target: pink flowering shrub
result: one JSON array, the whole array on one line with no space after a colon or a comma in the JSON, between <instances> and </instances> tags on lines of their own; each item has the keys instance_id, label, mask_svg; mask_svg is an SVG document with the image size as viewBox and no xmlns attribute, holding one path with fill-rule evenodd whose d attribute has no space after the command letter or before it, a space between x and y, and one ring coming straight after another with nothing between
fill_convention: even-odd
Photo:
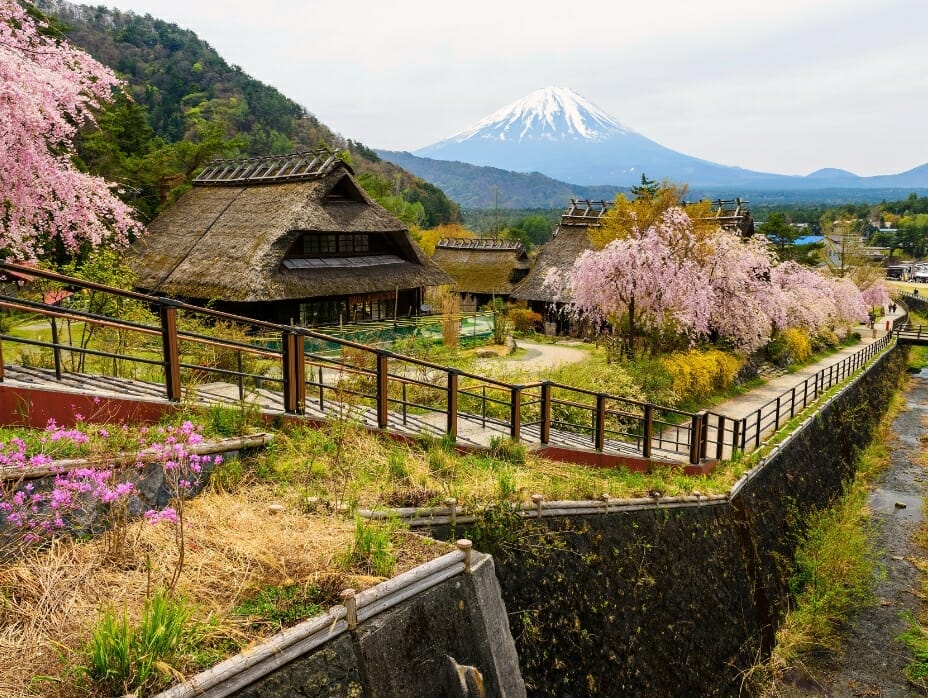
<instances>
[{"instance_id":1,"label":"pink flowering shrub","mask_svg":"<svg viewBox=\"0 0 928 698\"><path fill-rule=\"evenodd\" d=\"M80 423L70 430L50 421L43 435L29 447L24 439L15 437L0 445L0 467L8 474L0 491L0 519L3 523L0 556L6 557L25 547L42 543L56 536L88 532L102 532L107 536L110 554L125 552L127 523L135 514L142 514L152 524L167 523L178 527L178 549L182 551L183 502L200 482L203 468L219 464L222 457L199 455L191 450L203 441L202 427L186 420L181 426L147 427L134 431L125 426L96 427ZM153 464L163 475L162 492L172 506L159 509L146 507L136 481L143 477ZM92 443L96 445L85 466L67 469L60 467L47 451L67 445L66 452L80 451Z\"/></svg>"}]
</instances>

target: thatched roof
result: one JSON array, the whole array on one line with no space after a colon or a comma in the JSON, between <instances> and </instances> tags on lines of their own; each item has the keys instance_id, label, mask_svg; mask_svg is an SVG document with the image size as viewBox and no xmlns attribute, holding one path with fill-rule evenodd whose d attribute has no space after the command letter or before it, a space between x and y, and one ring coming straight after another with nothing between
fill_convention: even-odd
<instances>
[{"instance_id":1,"label":"thatched roof","mask_svg":"<svg viewBox=\"0 0 928 698\"><path fill-rule=\"evenodd\" d=\"M272 301L326 296L360 294L451 283L449 278L413 243L404 224L371 199L355 181L349 166L322 150L315 153L212 163L194 182L195 186L148 226L148 233L133 246L132 266L139 275L138 287L150 292L193 299L220 299L236 302ZM328 257L320 260L288 259L288 252L306 233L369 233L382 251L365 256Z\"/></svg>"},{"instance_id":2,"label":"thatched roof","mask_svg":"<svg viewBox=\"0 0 928 698\"><path fill-rule=\"evenodd\" d=\"M529 258L523 245L519 241L487 239L443 238L437 243L432 260L453 279L460 293L508 295L517 283L525 277L530 268Z\"/></svg>"},{"instance_id":3,"label":"thatched roof","mask_svg":"<svg viewBox=\"0 0 928 698\"><path fill-rule=\"evenodd\" d=\"M600 227L602 218L609 208L608 202L594 202L583 200L571 200L570 204L563 214L551 240L540 248L528 275L510 294L512 298L520 300L552 302L556 300L552 291L544 287L544 281L551 268L567 271L583 251L593 248L589 233L590 229Z\"/></svg>"}]
</instances>

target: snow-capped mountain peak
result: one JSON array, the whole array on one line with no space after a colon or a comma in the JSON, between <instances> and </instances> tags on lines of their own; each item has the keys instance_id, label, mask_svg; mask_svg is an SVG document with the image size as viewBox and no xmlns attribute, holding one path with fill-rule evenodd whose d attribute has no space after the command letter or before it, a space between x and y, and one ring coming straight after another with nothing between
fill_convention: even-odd
<instances>
[{"instance_id":1,"label":"snow-capped mountain peak","mask_svg":"<svg viewBox=\"0 0 928 698\"><path fill-rule=\"evenodd\" d=\"M502 108L470 127L448 138L446 142L461 142L476 138L501 141L548 140L570 140L579 139L594 141L619 133L624 134L633 132L607 113L571 89L562 87L544 87Z\"/></svg>"}]
</instances>

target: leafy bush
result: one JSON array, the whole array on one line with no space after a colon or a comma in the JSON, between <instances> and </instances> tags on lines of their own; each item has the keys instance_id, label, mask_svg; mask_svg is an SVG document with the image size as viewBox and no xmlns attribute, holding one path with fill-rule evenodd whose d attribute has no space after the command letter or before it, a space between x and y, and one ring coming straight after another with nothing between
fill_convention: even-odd
<instances>
[{"instance_id":1,"label":"leafy bush","mask_svg":"<svg viewBox=\"0 0 928 698\"><path fill-rule=\"evenodd\" d=\"M521 332L528 332L532 330L542 322L542 315L525 308L510 308L507 314L515 330Z\"/></svg>"},{"instance_id":2,"label":"leafy bush","mask_svg":"<svg viewBox=\"0 0 928 698\"><path fill-rule=\"evenodd\" d=\"M683 403L706 398L716 392L725 390L732 386L742 363L732 355L715 349L705 351L693 350L683 353L675 353L664 357L661 361L672 377L673 390Z\"/></svg>"},{"instance_id":3,"label":"leafy bush","mask_svg":"<svg viewBox=\"0 0 928 698\"><path fill-rule=\"evenodd\" d=\"M138 626L131 625L126 614L118 615L112 607L106 609L97 625L92 631L86 650L88 665L82 669L92 681L109 695L134 694L140 696L146 695L159 686L169 683L173 678L174 669L170 664L182 648L190 626L191 610L181 598L171 599L164 590L159 590L146 602Z\"/></svg>"},{"instance_id":4,"label":"leafy bush","mask_svg":"<svg viewBox=\"0 0 928 698\"><path fill-rule=\"evenodd\" d=\"M767 351L768 358L774 363L781 366L785 366L806 361L811 357L813 350L813 345L812 341L806 332L797 328L787 328L776 335L772 341L768 344Z\"/></svg>"},{"instance_id":5,"label":"leafy bush","mask_svg":"<svg viewBox=\"0 0 928 698\"><path fill-rule=\"evenodd\" d=\"M396 556L394 552L391 537L394 525L387 525L364 521L357 517L353 544L352 548L344 558L343 562L347 567L359 569L365 573L385 577L392 575L396 564Z\"/></svg>"}]
</instances>

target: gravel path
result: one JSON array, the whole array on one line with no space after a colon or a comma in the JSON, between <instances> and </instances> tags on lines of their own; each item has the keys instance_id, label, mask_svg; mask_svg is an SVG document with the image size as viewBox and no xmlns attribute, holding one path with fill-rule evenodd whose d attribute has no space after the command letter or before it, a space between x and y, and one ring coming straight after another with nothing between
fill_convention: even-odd
<instances>
[{"instance_id":1,"label":"gravel path","mask_svg":"<svg viewBox=\"0 0 928 698\"><path fill-rule=\"evenodd\" d=\"M499 367L505 370L518 370L535 371L570 363L580 362L589 358L589 352L563 344L537 343L519 339L517 343L518 350L522 350L514 356L478 360L478 365L481 369Z\"/></svg>"},{"instance_id":2,"label":"gravel path","mask_svg":"<svg viewBox=\"0 0 928 698\"><path fill-rule=\"evenodd\" d=\"M924 517L923 502L928 486L928 472L917 462L922 446L920 440L928 431L928 373L912 377L906 396L906 408L893 420L890 440L893 449L890 466L879 478L869 500L876 526L875 541L881 567L875 584L876 604L859 612L850 620L842 655L811 671L819 685L815 686L804 677L791 685L778 687L780 695L795 696L811 695L900 697L926 695L907 683L902 673L912 653L897 638L907 627L901 616L907 609L917 614L919 607L920 574L912 561L923 554L912 540Z\"/></svg>"}]
</instances>

